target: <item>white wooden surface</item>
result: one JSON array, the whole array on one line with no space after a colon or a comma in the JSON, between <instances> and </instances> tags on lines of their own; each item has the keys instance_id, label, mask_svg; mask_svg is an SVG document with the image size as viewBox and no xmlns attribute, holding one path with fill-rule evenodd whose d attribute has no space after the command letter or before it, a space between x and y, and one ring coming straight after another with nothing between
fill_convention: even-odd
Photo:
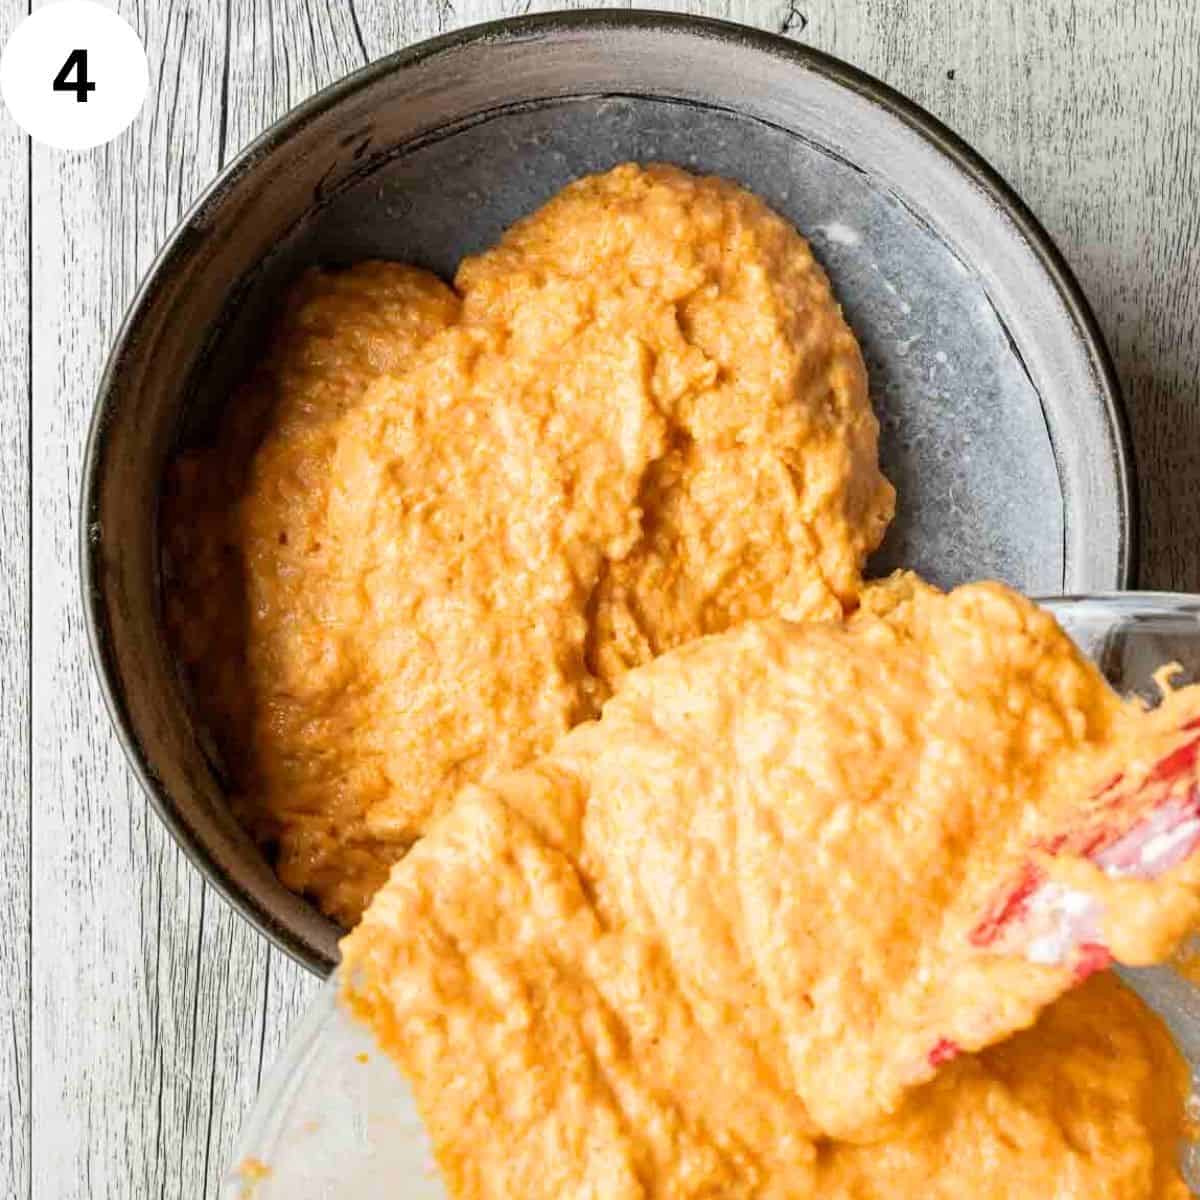
<instances>
[{"instance_id":1,"label":"white wooden surface","mask_svg":"<svg viewBox=\"0 0 1200 1200\"><path fill-rule=\"evenodd\" d=\"M58 1200L213 1196L239 1121L315 982L237 920L177 851L126 772L90 673L76 585L75 509L84 432L102 359L139 276L189 200L237 149L290 106L360 64L420 37L512 12L555 7L521 0L120 0L118 6L144 36L152 69L151 95L135 126L109 147L76 155L32 147L0 113L0 721L0 1195ZM1127 389L1143 483L1142 583L1200 591L1200 15L1190 0L713 0L661 6L712 13L778 30L837 54L892 83L960 131L1015 184L1063 247L1097 308ZM26 0L0 0L0 39L25 12Z\"/></svg>"}]
</instances>

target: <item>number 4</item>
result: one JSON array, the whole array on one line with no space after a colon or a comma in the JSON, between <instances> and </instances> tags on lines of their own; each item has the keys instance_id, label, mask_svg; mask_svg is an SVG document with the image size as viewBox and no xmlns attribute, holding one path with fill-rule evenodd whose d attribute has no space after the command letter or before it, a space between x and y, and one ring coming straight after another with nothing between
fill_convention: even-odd
<instances>
[{"instance_id":1,"label":"number 4","mask_svg":"<svg viewBox=\"0 0 1200 1200\"><path fill-rule=\"evenodd\" d=\"M87 63L88 53L86 49L73 49L53 80L53 91L75 91L77 102L87 102L89 93L96 89L96 84L87 78ZM76 72L74 82L69 78L72 71Z\"/></svg>"}]
</instances>

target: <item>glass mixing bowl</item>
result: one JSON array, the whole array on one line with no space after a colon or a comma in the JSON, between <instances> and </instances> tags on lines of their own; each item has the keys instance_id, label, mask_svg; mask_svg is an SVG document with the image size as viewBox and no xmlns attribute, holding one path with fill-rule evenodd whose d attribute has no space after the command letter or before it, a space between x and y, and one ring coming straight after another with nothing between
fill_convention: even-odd
<instances>
[{"instance_id":1,"label":"glass mixing bowl","mask_svg":"<svg viewBox=\"0 0 1200 1200\"><path fill-rule=\"evenodd\" d=\"M331 979L292 1036L281 1059L275 1064L246 1122L222 1195L228 1200L445 1200L409 1089L395 1066L336 1004L336 979ZM1153 705L1159 696L1153 675L1165 663L1178 663L1177 685L1200 681L1200 596L1130 592L1104 595L1057 597L1040 601L1123 695L1137 695ZM1123 976L1165 1020L1192 1068L1194 1094L1200 1079L1200 991L1170 967L1120 971ZM1194 1146L1186 1148L1184 1168L1192 1188L1200 1187L1200 1154Z\"/></svg>"}]
</instances>

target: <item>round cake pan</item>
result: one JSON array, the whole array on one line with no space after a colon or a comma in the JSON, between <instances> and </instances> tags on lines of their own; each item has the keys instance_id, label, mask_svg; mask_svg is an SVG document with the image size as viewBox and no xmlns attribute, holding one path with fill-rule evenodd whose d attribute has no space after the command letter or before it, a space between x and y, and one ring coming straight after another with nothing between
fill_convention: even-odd
<instances>
[{"instance_id":1,"label":"round cake pan","mask_svg":"<svg viewBox=\"0 0 1200 1200\"><path fill-rule=\"evenodd\" d=\"M339 930L309 903L280 886L265 858L235 822L195 725L162 629L156 512L165 465L176 448L204 435L258 346L289 282L308 265L338 266L372 256L412 261L450 277L461 256L481 249L574 177L628 160L663 161L731 178L758 193L809 237L862 344L881 421L883 465L899 490L899 515L871 570L910 565L941 585L992 576L1034 593L1115 589L1131 583L1134 482L1115 374L1088 305L1048 236L994 171L944 126L887 87L825 54L738 26L683 16L603 12L532 17L479 26L412 47L363 69L304 103L259 138L226 169L173 233L144 281L116 341L100 386L86 458L82 500L82 582L92 649L110 710L133 767L162 818L214 885L269 937L318 972L333 966Z\"/></svg>"}]
</instances>

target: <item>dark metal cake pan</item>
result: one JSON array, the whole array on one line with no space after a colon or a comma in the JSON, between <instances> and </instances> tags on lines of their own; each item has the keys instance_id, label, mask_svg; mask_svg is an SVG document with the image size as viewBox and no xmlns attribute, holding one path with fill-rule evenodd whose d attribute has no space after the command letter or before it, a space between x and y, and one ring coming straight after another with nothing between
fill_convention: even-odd
<instances>
[{"instance_id":1,"label":"dark metal cake pan","mask_svg":"<svg viewBox=\"0 0 1200 1200\"><path fill-rule=\"evenodd\" d=\"M261 339L288 284L302 268L381 256L415 262L449 277L462 255L479 250L574 177L628 160L663 161L732 178L761 195L810 239L863 346L882 427L882 460L900 495L897 519L871 570L912 566L940 584L990 576L1039 594L1109 590L1131 583L1135 497L1131 456L1114 372L1089 307L1059 253L1019 199L971 149L933 118L871 77L816 51L736 25L666 14L599 12L525 18L479 26L411 47L359 71L293 110L233 161L180 224L147 275L117 338L101 382L85 465L82 504L82 584L94 655L114 723L150 799L189 855L231 902L272 939L317 971L327 971L336 958L337 927L277 881L266 859L235 822L197 731L162 629L156 513L165 464L176 448L203 434Z\"/></svg>"}]
</instances>

